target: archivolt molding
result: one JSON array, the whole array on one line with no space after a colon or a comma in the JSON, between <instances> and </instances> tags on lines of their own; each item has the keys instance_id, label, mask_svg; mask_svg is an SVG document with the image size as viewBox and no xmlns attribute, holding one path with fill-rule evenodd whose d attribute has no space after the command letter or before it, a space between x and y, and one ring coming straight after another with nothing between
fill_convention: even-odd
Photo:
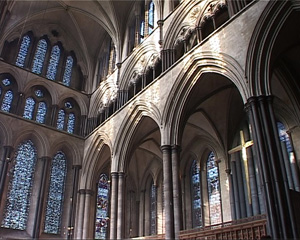
<instances>
[{"instance_id":1,"label":"archivolt molding","mask_svg":"<svg viewBox=\"0 0 300 240\"><path fill-rule=\"evenodd\" d=\"M0 144L3 146L12 146L14 145L13 138L12 128L11 127L6 125L7 122L5 121L0 121L0 133L1 139Z\"/></svg>"},{"instance_id":2,"label":"archivolt molding","mask_svg":"<svg viewBox=\"0 0 300 240\"><path fill-rule=\"evenodd\" d=\"M87 115L88 113L87 105L84 101L81 96L78 95L73 93L74 92L67 92L63 94L64 95L59 96L58 103L60 103L66 99L71 98L78 104L80 111L81 115Z\"/></svg>"},{"instance_id":3,"label":"archivolt molding","mask_svg":"<svg viewBox=\"0 0 300 240\"><path fill-rule=\"evenodd\" d=\"M203 74L216 73L226 77L237 87L242 98L245 104L249 96L249 93L247 89L247 82L244 77L243 70L239 64L232 58L226 54L209 52L202 52L201 56L197 56L193 57L186 63L186 67L179 75L172 89L164 110L162 119L164 124L169 123L166 127L170 127L169 131L174 134L169 135L174 137L173 144L177 144L180 142L178 138L179 129L180 125L181 117L186 101L193 87L197 81Z\"/></svg>"},{"instance_id":4,"label":"archivolt molding","mask_svg":"<svg viewBox=\"0 0 300 240\"><path fill-rule=\"evenodd\" d=\"M86 152L86 154L82 163L83 168L81 178L80 185L82 189L87 188L87 189L92 188L92 183L96 173L95 174L96 167L100 160L99 157L103 153L105 146L106 148L107 145L110 150L111 153L112 151L112 145L111 140L107 134L105 132L99 131L93 138L90 143L90 145Z\"/></svg>"},{"instance_id":5,"label":"archivolt molding","mask_svg":"<svg viewBox=\"0 0 300 240\"><path fill-rule=\"evenodd\" d=\"M143 47L137 52L130 57L127 61L126 65L122 66L123 71L120 76L120 78L121 82L118 84L120 89L127 89L133 76L133 73L136 73L140 75L144 73L147 68L149 63L157 61L155 59L160 56L160 55L154 44L148 44Z\"/></svg>"},{"instance_id":6,"label":"archivolt molding","mask_svg":"<svg viewBox=\"0 0 300 240\"><path fill-rule=\"evenodd\" d=\"M112 166L112 172L124 172L126 167L125 161L128 161L128 150L129 152L128 145L129 147L131 142L136 129L140 122L143 117L148 117L155 121L158 126L160 126L161 116L158 108L153 104L148 102L140 101L136 101L131 107L123 121L117 134L115 142L116 144L113 149L113 154L115 158L118 162L115 162Z\"/></svg>"},{"instance_id":7,"label":"archivolt molding","mask_svg":"<svg viewBox=\"0 0 300 240\"><path fill-rule=\"evenodd\" d=\"M17 134L19 136L13 139L14 145L14 149L17 149L18 145L24 141L29 139L32 140L35 146L37 151L38 157L51 157L49 154L50 145L49 143L48 136L43 132L36 129L28 128L27 128Z\"/></svg>"},{"instance_id":8,"label":"archivolt molding","mask_svg":"<svg viewBox=\"0 0 300 240\"><path fill-rule=\"evenodd\" d=\"M278 34L284 23L294 9L295 10L300 9L300 5L299 1L270 1L265 8L259 20L252 36L250 42L247 54L246 68L246 75L249 80L249 85L251 96L269 95L271 94L270 83L270 58L272 51L272 49ZM266 5L266 3L260 1L256 4L262 4ZM265 61L261 60L265 58Z\"/></svg>"},{"instance_id":9,"label":"archivolt molding","mask_svg":"<svg viewBox=\"0 0 300 240\"><path fill-rule=\"evenodd\" d=\"M22 72L14 66L7 64L1 64L1 61L0 64L1 68L1 72L0 74L4 74L7 73L11 75L15 80L17 84L18 90L18 91L22 91L24 87L25 83L24 78L24 73Z\"/></svg>"}]
</instances>

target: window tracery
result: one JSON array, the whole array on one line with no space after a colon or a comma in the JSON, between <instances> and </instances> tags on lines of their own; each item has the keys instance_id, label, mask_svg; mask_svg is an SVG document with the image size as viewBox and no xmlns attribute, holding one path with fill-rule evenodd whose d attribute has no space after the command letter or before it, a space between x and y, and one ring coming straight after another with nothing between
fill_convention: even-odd
<instances>
[{"instance_id":1,"label":"window tracery","mask_svg":"<svg viewBox=\"0 0 300 240\"><path fill-rule=\"evenodd\" d=\"M151 235L153 235L157 234L157 189L153 182L152 182L150 190L150 231Z\"/></svg>"},{"instance_id":2,"label":"window tracery","mask_svg":"<svg viewBox=\"0 0 300 240\"><path fill-rule=\"evenodd\" d=\"M66 131L69 133L74 133L76 124L76 110L74 109L74 105L70 101L66 101L64 104L64 107L59 110L57 117L57 129Z\"/></svg>"},{"instance_id":3,"label":"window tracery","mask_svg":"<svg viewBox=\"0 0 300 240\"><path fill-rule=\"evenodd\" d=\"M200 168L196 160L194 160L191 167L191 176L192 202L193 222L193 227L201 227L202 225L202 208L201 191Z\"/></svg>"},{"instance_id":4,"label":"window tracery","mask_svg":"<svg viewBox=\"0 0 300 240\"><path fill-rule=\"evenodd\" d=\"M33 61L32 72L36 73L37 74L41 74L44 63L48 45L45 39L41 39L38 43L37 47Z\"/></svg>"},{"instance_id":5,"label":"window tracery","mask_svg":"<svg viewBox=\"0 0 300 240\"><path fill-rule=\"evenodd\" d=\"M55 80L58 66L60 58L60 49L58 45L56 45L52 48L51 52L50 59L47 71L46 77L51 80Z\"/></svg>"},{"instance_id":6,"label":"window tracery","mask_svg":"<svg viewBox=\"0 0 300 240\"><path fill-rule=\"evenodd\" d=\"M63 84L67 86L70 86L71 78L72 74L73 60L72 56L68 56L66 61L64 74L63 79Z\"/></svg>"}]
</instances>

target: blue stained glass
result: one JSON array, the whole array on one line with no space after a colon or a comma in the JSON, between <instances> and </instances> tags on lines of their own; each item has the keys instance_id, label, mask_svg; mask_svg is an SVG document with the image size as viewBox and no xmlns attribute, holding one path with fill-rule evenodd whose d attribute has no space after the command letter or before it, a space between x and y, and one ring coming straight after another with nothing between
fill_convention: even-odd
<instances>
[{"instance_id":1,"label":"blue stained glass","mask_svg":"<svg viewBox=\"0 0 300 240\"><path fill-rule=\"evenodd\" d=\"M70 56L68 56L66 62L64 74L63 79L63 84L67 86L70 86L71 77L72 73L73 62L73 58Z\"/></svg>"},{"instance_id":2,"label":"blue stained glass","mask_svg":"<svg viewBox=\"0 0 300 240\"><path fill-rule=\"evenodd\" d=\"M41 123L45 123L45 119L47 111L47 106L45 102L39 102L38 107L36 118L36 122Z\"/></svg>"},{"instance_id":3,"label":"blue stained glass","mask_svg":"<svg viewBox=\"0 0 300 240\"><path fill-rule=\"evenodd\" d=\"M57 125L57 129L62 130L63 130L64 126L65 118L65 111L62 109L60 109L58 114Z\"/></svg>"},{"instance_id":4,"label":"blue stained glass","mask_svg":"<svg viewBox=\"0 0 300 240\"><path fill-rule=\"evenodd\" d=\"M3 79L5 80L2 80L3 85L5 86L9 86L11 83L12 82L8 79Z\"/></svg>"},{"instance_id":5,"label":"blue stained glass","mask_svg":"<svg viewBox=\"0 0 300 240\"><path fill-rule=\"evenodd\" d=\"M37 47L33 61L32 72L39 74L41 74L44 63L45 58L47 50L47 43L45 39L41 39L38 43Z\"/></svg>"},{"instance_id":6,"label":"blue stained glass","mask_svg":"<svg viewBox=\"0 0 300 240\"><path fill-rule=\"evenodd\" d=\"M108 178L106 174L101 174L99 180L98 184L97 199L96 213L95 228L95 239L106 239L108 223L108 216L109 196L109 192L110 190L109 185Z\"/></svg>"},{"instance_id":7,"label":"blue stained glass","mask_svg":"<svg viewBox=\"0 0 300 240\"><path fill-rule=\"evenodd\" d=\"M73 107L71 103L69 102L65 102L65 107L68 109L72 109Z\"/></svg>"},{"instance_id":8,"label":"blue stained glass","mask_svg":"<svg viewBox=\"0 0 300 240\"><path fill-rule=\"evenodd\" d=\"M192 198L192 202L193 212L192 210L193 218L193 227L201 227L202 225L202 212L201 193L201 188L200 173L200 169L198 163L194 160L191 167L191 186Z\"/></svg>"},{"instance_id":9,"label":"blue stained glass","mask_svg":"<svg viewBox=\"0 0 300 240\"><path fill-rule=\"evenodd\" d=\"M145 27L145 23L143 20L141 23L140 30L140 34L141 42L142 42L144 38Z\"/></svg>"},{"instance_id":10,"label":"blue stained glass","mask_svg":"<svg viewBox=\"0 0 300 240\"><path fill-rule=\"evenodd\" d=\"M26 100L23 116L24 118L32 120L35 106L35 101L32 97L28 97Z\"/></svg>"},{"instance_id":11,"label":"blue stained glass","mask_svg":"<svg viewBox=\"0 0 300 240\"><path fill-rule=\"evenodd\" d=\"M64 195L65 181L67 171L66 164L66 158L63 152L59 151L54 157L52 161L50 180L50 184L48 197L45 217L45 221L44 232L51 234L59 234L60 232L61 221Z\"/></svg>"},{"instance_id":12,"label":"blue stained glass","mask_svg":"<svg viewBox=\"0 0 300 240\"><path fill-rule=\"evenodd\" d=\"M72 133L74 132L75 122L75 115L74 113L70 113L68 118L67 127L67 131L68 133Z\"/></svg>"},{"instance_id":13,"label":"blue stained glass","mask_svg":"<svg viewBox=\"0 0 300 240\"><path fill-rule=\"evenodd\" d=\"M35 91L35 95L38 97L43 97L44 95L42 91L38 89L38 90Z\"/></svg>"},{"instance_id":14,"label":"blue stained glass","mask_svg":"<svg viewBox=\"0 0 300 240\"><path fill-rule=\"evenodd\" d=\"M50 60L47 71L46 77L51 80L55 80L56 74L57 73L57 69L60 57L60 49L57 44L52 49L51 53Z\"/></svg>"},{"instance_id":15,"label":"blue stained glass","mask_svg":"<svg viewBox=\"0 0 300 240\"><path fill-rule=\"evenodd\" d=\"M149 22L148 20L149 24L149 34L153 31L154 25L154 5L153 1L151 1L149 7Z\"/></svg>"},{"instance_id":16,"label":"blue stained glass","mask_svg":"<svg viewBox=\"0 0 300 240\"><path fill-rule=\"evenodd\" d=\"M31 40L29 36L27 35L25 35L22 40L22 42L20 46L19 52L16 60L16 65L20 67L24 67L25 62L28 51L30 44Z\"/></svg>"},{"instance_id":17,"label":"blue stained glass","mask_svg":"<svg viewBox=\"0 0 300 240\"><path fill-rule=\"evenodd\" d=\"M13 92L10 90L8 90L5 94L2 102L1 109L2 111L9 112L11 108L11 106L13 99Z\"/></svg>"},{"instance_id":18,"label":"blue stained glass","mask_svg":"<svg viewBox=\"0 0 300 240\"><path fill-rule=\"evenodd\" d=\"M0 97L2 93L2 88L0 86Z\"/></svg>"},{"instance_id":19,"label":"blue stained glass","mask_svg":"<svg viewBox=\"0 0 300 240\"><path fill-rule=\"evenodd\" d=\"M156 204L157 200L157 192L156 187L152 182L151 186L150 199L151 209L150 218L151 224L150 222L151 235L153 235L157 233L157 223L156 219L157 215L157 208Z\"/></svg>"},{"instance_id":20,"label":"blue stained glass","mask_svg":"<svg viewBox=\"0 0 300 240\"><path fill-rule=\"evenodd\" d=\"M215 162L215 157L213 152L211 152L208 158L207 163L207 175L208 195L209 200L210 220L211 224L216 224L221 222L222 221L221 216L221 196L220 191L219 172L218 167Z\"/></svg>"},{"instance_id":21,"label":"blue stained glass","mask_svg":"<svg viewBox=\"0 0 300 240\"><path fill-rule=\"evenodd\" d=\"M11 171L11 177L8 189L8 194L7 198L5 211L4 216L1 227L21 230L25 230L26 228L30 203L30 198L33 180L36 161L36 150L32 142L33 141L28 140L18 146L15 157L14 161L14 165Z\"/></svg>"},{"instance_id":22,"label":"blue stained glass","mask_svg":"<svg viewBox=\"0 0 300 240\"><path fill-rule=\"evenodd\" d=\"M292 146L290 141L289 136L286 131L285 127L281 122L277 122L277 126L280 140L281 142L285 142L287 150L288 153L292 152Z\"/></svg>"}]
</instances>

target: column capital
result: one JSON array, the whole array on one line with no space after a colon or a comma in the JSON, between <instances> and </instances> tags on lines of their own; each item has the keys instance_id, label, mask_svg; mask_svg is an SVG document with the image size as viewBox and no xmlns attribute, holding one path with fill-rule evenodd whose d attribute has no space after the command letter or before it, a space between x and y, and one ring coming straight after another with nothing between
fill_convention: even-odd
<instances>
[{"instance_id":1,"label":"column capital","mask_svg":"<svg viewBox=\"0 0 300 240\"><path fill-rule=\"evenodd\" d=\"M72 169L78 169L78 170L82 168L82 165L76 164L74 165L72 165Z\"/></svg>"},{"instance_id":2,"label":"column capital","mask_svg":"<svg viewBox=\"0 0 300 240\"><path fill-rule=\"evenodd\" d=\"M81 189L78 191L80 195L91 195L91 197L94 193L94 191L89 189Z\"/></svg>"},{"instance_id":3,"label":"column capital","mask_svg":"<svg viewBox=\"0 0 300 240\"><path fill-rule=\"evenodd\" d=\"M171 149L171 146L169 145L162 145L161 148L162 151L167 151Z\"/></svg>"},{"instance_id":4,"label":"column capital","mask_svg":"<svg viewBox=\"0 0 300 240\"><path fill-rule=\"evenodd\" d=\"M175 152L176 151L181 152L182 148L181 150L181 146L174 144L171 146L172 151Z\"/></svg>"},{"instance_id":5,"label":"column capital","mask_svg":"<svg viewBox=\"0 0 300 240\"><path fill-rule=\"evenodd\" d=\"M227 169L224 171L228 174L232 173L231 172L231 169L229 169L231 168Z\"/></svg>"}]
</instances>

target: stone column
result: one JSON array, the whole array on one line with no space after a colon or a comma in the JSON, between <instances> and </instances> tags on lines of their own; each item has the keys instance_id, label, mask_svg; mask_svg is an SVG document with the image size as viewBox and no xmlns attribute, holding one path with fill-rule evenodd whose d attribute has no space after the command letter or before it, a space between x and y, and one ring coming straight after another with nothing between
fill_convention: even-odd
<instances>
[{"instance_id":1,"label":"stone column","mask_svg":"<svg viewBox=\"0 0 300 240\"><path fill-rule=\"evenodd\" d=\"M139 237L144 236L144 230L145 214L145 190L142 190L140 194L140 207L139 205L140 209L139 222Z\"/></svg>"},{"instance_id":2,"label":"stone column","mask_svg":"<svg viewBox=\"0 0 300 240\"><path fill-rule=\"evenodd\" d=\"M4 187L7 174L8 168L8 164L10 163L11 159L11 154L13 150L13 147L9 146L4 146L4 153L2 158L2 162L0 172L0 200L2 199L1 196L2 196Z\"/></svg>"},{"instance_id":3,"label":"stone column","mask_svg":"<svg viewBox=\"0 0 300 240\"><path fill-rule=\"evenodd\" d=\"M234 192L232 180L231 169L226 169L225 172L227 173L228 183L229 181L229 186L230 202L231 210L232 220L236 220L237 219L236 217L236 213L234 198Z\"/></svg>"},{"instance_id":4,"label":"stone column","mask_svg":"<svg viewBox=\"0 0 300 240\"><path fill-rule=\"evenodd\" d=\"M118 200L117 202L118 196L118 173L116 172L112 172L111 175L111 200L110 219L110 239L116 239L117 237L117 208Z\"/></svg>"},{"instance_id":5,"label":"stone column","mask_svg":"<svg viewBox=\"0 0 300 240\"><path fill-rule=\"evenodd\" d=\"M90 222L91 217L90 214L91 202L91 198L93 194L93 191L88 189L86 190L85 191L85 198L84 213L83 230L82 237L83 239L87 239L91 236L88 235L89 231L88 233Z\"/></svg>"},{"instance_id":6,"label":"stone column","mask_svg":"<svg viewBox=\"0 0 300 240\"><path fill-rule=\"evenodd\" d=\"M179 172L179 167L180 163L179 158L179 150L180 152L179 146L173 144L172 149L172 171L173 187L173 191L174 211L174 225L175 239L179 239L179 233L181 229L182 231L182 201L180 185Z\"/></svg>"},{"instance_id":7,"label":"stone column","mask_svg":"<svg viewBox=\"0 0 300 240\"><path fill-rule=\"evenodd\" d=\"M165 217L165 238L168 239L173 239L175 238L174 229L174 220L173 205L174 207L173 201L172 176L171 155L171 146L169 145L163 145L165 146L161 146L163 158L163 165L164 187L164 195Z\"/></svg>"},{"instance_id":8,"label":"stone column","mask_svg":"<svg viewBox=\"0 0 300 240\"><path fill-rule=\"evenodd\" d=\"M76 234L75 238L78 239L82 239L83 227L83 222L85 202L85 189L81 189L77 192L79 192L79 203L77 215L76 218L77 216L76 230Z\"/></svg>"},{"instance_id":9,"label":"stone column","mask_svg":"<svg viewBox=\"0 0 300 240\"><path fill-rule=\"evenodd\" d=\"M74 171L73 178L72 191L72 195L70 201L71 202L70 207L68 225L68 239L73 239L74 237L74 232L75 218L77 199L77 190L78 186L79 172L81 168L81 165L74 165L73 167Z\"/></svg>"},{"instance_id":10,"label":"stone column","mask_svg":"<svg viewBox=\"0 0 300 240\"><path fill-rule=\"evenodd\" d=\"M124 202L123 204L124 188L124 174L125 173L122 172L118 173L118 201L117 218L117 239L123 239L123 229L124 221L123 210Z\"/></svg>"},{"instance_id":11,"label":"stone column","mask_svg":"<svg viewBox=\"0 0 300 240\"><path fill-rule=\"evenodd\" d=\"M237 172L236 168L236 164L235 159L232 159L231 160L231 164L232 176L233 188L232 188L234 195L234 199L235 215L236 219L240 219L241 217L240 203L239 199L239 195L238 190L239 192L237 176L236 172ZM232 158L235 156L233 155L232 155Z\"/></svg>"},{"instance_id":12,"label":"stone column","mask_svg":"<svg viewBox=\"0 0 300 240\"><path fill-rule=\"evenodd\" d=\"M44 198L45 196L47 200L46 193L46 186L48 186L47 182L49 169L49 163L51 162L51 158L49 157L43 157L39 159L42 161L42 173L40 181L40 185L38 191L37 198L37 202L35 214L34 225L33 234L33 238L35 239L39 238L40 230L42 219L41 219L44 207L43 208Z\"/></svg>"}]
</instances>

